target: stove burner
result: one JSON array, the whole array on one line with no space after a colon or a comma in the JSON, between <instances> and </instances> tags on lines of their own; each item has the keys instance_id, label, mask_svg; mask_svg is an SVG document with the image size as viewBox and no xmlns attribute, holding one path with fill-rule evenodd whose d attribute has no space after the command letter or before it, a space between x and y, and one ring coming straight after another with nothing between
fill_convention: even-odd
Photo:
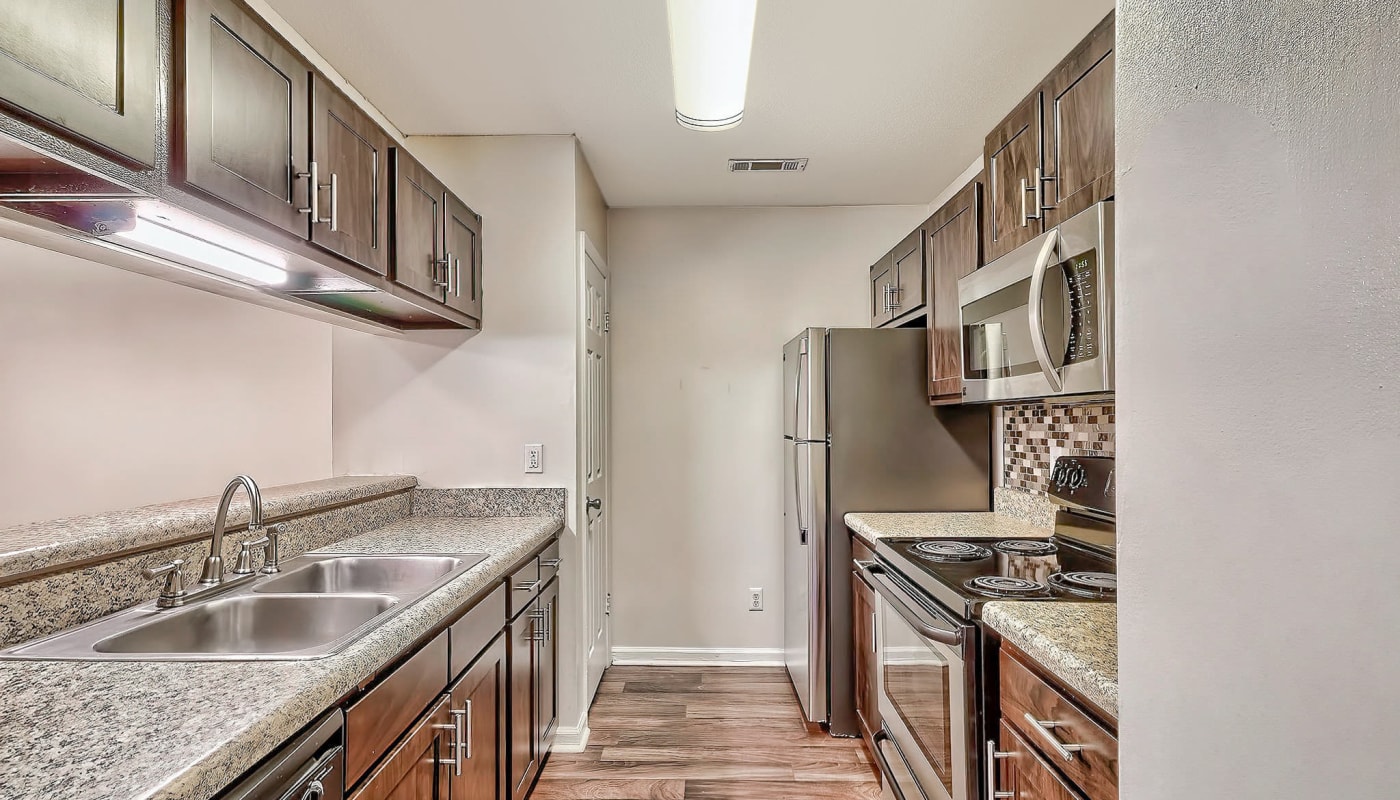
<instances>
[{"instance_id":1,"label":"stove burner","mask_svg":"<svg viewBox=\"0 0 1400 800\"><path fill-rule=\"evenodd\" d=\"M965 588L975 593L993 597L1015 597L1042 594L1046 588L1044 584L1029 580L1018 578L1002 576L982 576L968 580L964 584Z\"/></svg>"},{"instance_id":2,"label":"stove burner","mask_svg":"<svg viewBox=\"0 0 1400 800\"><path fill-rule=\"evenodd\" d=\"M995 543L994 548L998 551L1007 555L1020 556L1049 556L1058 552L1058 547L1049 541L1039 540L1008 540Z\"/></svg>"},{"instance_id":3,"label":"stove burner","mask_svg":"<svg viewBox=\"0 0 1400 800\"><path fill-rule=\"evenodd\" d=\"M1087 598L1104 598L1116 595L1116 575L1112 573L1079 571L1056 573L1050 577L1050 582L1053 587L1074 595Z\"/></svg>"},{"instance_id":4,"label":"stove burner","mask_svg":"<svg viewBox=\"0 0 1400 800\"><path fill-rule=\"evenodd\" d=\"M986 548L969 542L955 541L941 541L936 540L917 543L909 549L927 560L943 562L965 562L978 560L990 557L992 553Z\"/></svg>"}]
</instances>

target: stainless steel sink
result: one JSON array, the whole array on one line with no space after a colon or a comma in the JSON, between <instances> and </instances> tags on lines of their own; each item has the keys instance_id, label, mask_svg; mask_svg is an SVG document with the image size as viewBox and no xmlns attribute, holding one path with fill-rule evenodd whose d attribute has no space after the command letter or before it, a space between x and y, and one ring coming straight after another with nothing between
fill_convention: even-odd
<instances>
[{"instance_id":1,"label":"stainless steel sink","mask_svg":"<svg viewBox=\"0 0 1400 800\"><path fill-rule=\"evenodd\" d=\"M261 593L346 593L363 592L396 594L419 591L436 583L462 565L463 560L457 557L417 555L409 556L364 556L311 557L305 565L289 571L255 587L254 591Z\"/></svg>"},{"instance_id":2,"label":"stainless steel sink","mask_svg":"<svg viewBox=\"0 0 1400 800\"><path fill-rule=\"evenodd\" d=\"M93 644L92 649L99 653L124 654L258 654L291 653L322 647L353 636L359 629L397 604L397 599L384 595L263 595L211 599L172 615L162 615L129 631L108 637Z\"/></svg>"},{"instance_id":3,"label":"stainless steel sink","mask_svg":"<svg viewBox=\"0 0 1400 800\"><path fill-rule=\"evenodd\" d=\"M321 658L343 650L421 598L477 565L487 557L481 554L397 555L317 554L287 560L280 575L241 578L227 589L216 589L177 608L159 609L154 600L35 641L0 651L0 659L183 661L247 660L296 660Z\"/></svg>"}]
</instances>

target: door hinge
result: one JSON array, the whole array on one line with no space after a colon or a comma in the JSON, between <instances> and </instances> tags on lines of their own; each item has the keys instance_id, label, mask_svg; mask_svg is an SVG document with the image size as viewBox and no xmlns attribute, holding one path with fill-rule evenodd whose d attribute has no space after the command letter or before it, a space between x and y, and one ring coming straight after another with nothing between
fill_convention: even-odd
<instances>
[{"instance_id":1,"label":"door hinge","mask_svg":"<svg viewBox=\"0 0 1400 800\"><path fill-rule=\"evenodd\" d=\"M611 605L612 597L610 592L605 595L605 615L611 615Z\"/></svg>"},{"instance_id":2,"label":"door hinge","mask_svg":"<svg viewBox=\"0 0 1400 800\"><path fill-rule=\"evenodd\" d=\"M603 322L602 329L603 333L610 333L610 312L604 312L603 317Z\"/></svg>"}]
</instances>

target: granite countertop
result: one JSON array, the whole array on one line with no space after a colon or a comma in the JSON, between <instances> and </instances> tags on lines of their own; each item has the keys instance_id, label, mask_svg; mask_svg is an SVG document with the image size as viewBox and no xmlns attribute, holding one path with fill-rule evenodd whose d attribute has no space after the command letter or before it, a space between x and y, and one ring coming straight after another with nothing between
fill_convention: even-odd
<instances>
[{"instance_id":1,"label":"granite countertop","mask_svg":"<svg viewBox=\"0 0 1400 800\"><path fill-rule=\"evenodd\" d=\"M982 621L1034 660L1049 673L1082 695L1116 720L1118 716L1118 657L1116 603L1100 603L1017 601L1011 602L994 601L982 606Z\"/></svg>"},{"instance_id":2,"label":"granite countertop","mask_svg":"<svg viewBox=\"0 0 1400 800\"><path fill-rule=\"evenodd\" d=\"M0 580L126 551L138 550L209 534L214 525L219 497L215 496L147 506L119 511L31 523L0 529ZM261 491L264 518L269 520L377 496L410 490L418 484L413 476L349 476L267 488ZM231 505L227 521L230 530L246 524L251 513L247 495L240 491Z\"/></svg>"},{"instance_id":3,"label":"granite countertop","mask_svg":"<svg viewBox=\"0 0 1400 800\"><path fill-rule=\"evenodd\" d=\"M418 601L339 654L308 662L114 662L0 661L0 800L41 797L51 800L125 797L204 800L217 793L435 626L484 587L503 576L507 568L562 529L561 520L550 517L445 518L412 517L324 548L324 552L397 553L488 553L485 561Z\"/></svg>"},{"instance_id":4,"label":"granite countertop","mask_svg":"<svg viewBox=\"0 0 1400 800\"><path fill-rule=\"evenodd\" d=\"M959 538L1045 538L1054 534L1053 528L1037 526L1007 514L992 512L946 512L942 513L847 513L844 518L846 526L869 541L890 537Z\"/></svg>"}]
</instances>

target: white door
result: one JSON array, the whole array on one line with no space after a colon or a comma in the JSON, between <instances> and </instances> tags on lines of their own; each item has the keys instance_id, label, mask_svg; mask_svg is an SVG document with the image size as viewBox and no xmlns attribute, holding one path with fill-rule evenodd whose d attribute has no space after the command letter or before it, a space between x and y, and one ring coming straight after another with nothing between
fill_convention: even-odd
<instances>
[{"instance_id":1,"label":"white door","mask_svg":"<svg viewBox=\"0 0 1400 800\"><path fill-rule=\"evenodd\" d=\"M587 696L591 699L596 693L604 671L610 665L611 645L610 620L610 571L608 467L609 373L608 348L608 279L606 265L585 234L579 233L583 283L581 383L583 391L582 455L584 508L581 513L584 542L585 600L587 611Z\"/></svg>"}]
</instances>

